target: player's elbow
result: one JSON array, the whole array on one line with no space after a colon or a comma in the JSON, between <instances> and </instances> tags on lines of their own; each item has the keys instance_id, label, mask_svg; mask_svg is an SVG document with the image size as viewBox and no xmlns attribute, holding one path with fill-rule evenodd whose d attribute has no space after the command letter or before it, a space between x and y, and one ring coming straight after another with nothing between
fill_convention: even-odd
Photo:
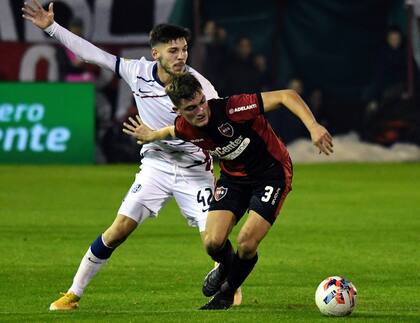
<instances>
[{"instance_id":1,"label":"player's elbow","mask_svg":"<svg viewBox=\"0 0 420 323\"><path fill-rule=\"evenodd\" d=\"M286 90L282 90L282 103L287 103L287 101L294 100L301 96L295 91L297 90L291 89L284 89Z\"/></svg>"},{"instance_id":2,"label":"player's elbow","mask_svg":"<svg viewBox=\"0 0 420 323\"><path fill-rule=\"evenodd\" d=\"M291 89L284 89L286 90L281 90L279 101L280 106L282 106L290 109L290 108L295 102L299 101L300 97L300 96L295 90Z\"/></svg>"}]
</instances>

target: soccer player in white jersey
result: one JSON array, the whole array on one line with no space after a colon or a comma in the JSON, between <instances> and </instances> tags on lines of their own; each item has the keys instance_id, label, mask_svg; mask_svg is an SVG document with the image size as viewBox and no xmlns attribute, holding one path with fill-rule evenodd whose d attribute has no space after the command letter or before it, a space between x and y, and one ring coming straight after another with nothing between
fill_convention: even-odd
<instances>
[{"instance_id":1,"label":"soccer player in white jersey","mask_svg":"<svg viewBox=\"0 0 420 323\"><path fill-rule=\"evenodd\" d=\"M67 293L50 305L50 310L72 310L76 308L85 288L118 246L147 218L157 216L158 212L171 197L175 198L183 215L190 226L198 226L203 241L207 213L213 190L212 160L209 155L194 145L180 140L170 140L144 145L141 152L143 157L141 169L120 207L113 223L91 245L82 259L72 284ZM199 80L208 99L219 97L210 82L186 64L188 54L187 41L190 35L188 30L178 26L163 24L156 26L150 33L151 53L155 61L148 61L143 57L138 60L121 59L98 48L87 41L73 34L54 21L53 3L49 4L48 11L43 9L38 0L34 0L30 3L25 3L22 9L24 18L28 20L64 45L85 61L110 69L127 82L133 93L140 116L145 124L155 130L173 123L176 115L172 109L173 105L163 87L169 82L171 74L188 71ZM226 245L223 249L232 249L232 245ZM238 292L238 304L242 296Z\"/></svg>"}]
</instances>

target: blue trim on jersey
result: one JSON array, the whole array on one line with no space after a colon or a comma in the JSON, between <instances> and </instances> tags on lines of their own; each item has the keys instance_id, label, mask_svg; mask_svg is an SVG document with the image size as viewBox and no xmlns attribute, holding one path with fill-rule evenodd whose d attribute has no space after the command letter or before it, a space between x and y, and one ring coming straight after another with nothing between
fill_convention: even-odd
<instances>
[{"instance_id":1,"label":"blue trim on jersey","mask_svg":"<svg viewBox=\"0 0 420 323\"><path fill-rule=\"evenodd\" d=\"M157 63L155 63L154 67L153 65L152 73L153 77L157 83L158 83L163 87L164 87L166 86L162 83L157 74Z\"/></svg>"},{"instance_id":2,"label":"blue trim on jersey","mask_svg":"<svg viewBox=\"0 0 420 323\"><path fill-rule=\"evenodd\" d=\"M121 79L122 78L119 72L120 68L120 61L121 61L120 57L117 56L116 60L115 71L115 72L118 77L119 78Z\"/></svg>"},{"instance_id":3,"label":"blue trim on jersey","mask_svg":"<svg viewBox=\"0 0 420 323\"><path fill-rule=\"evenodd\" d=\"M147 83L151 82L155 82L155 80L147 80L144 78L140 76L137 76L137 79L140 79Z\"/></svg>"}]
</instances>

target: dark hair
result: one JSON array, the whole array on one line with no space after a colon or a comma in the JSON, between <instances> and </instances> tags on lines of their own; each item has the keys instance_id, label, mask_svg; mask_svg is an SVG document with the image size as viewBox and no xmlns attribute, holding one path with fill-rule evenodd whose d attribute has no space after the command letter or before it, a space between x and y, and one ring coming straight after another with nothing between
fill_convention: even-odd
<instances>
[{"instance_id":1,"label":"dark hair","mask_svg":"<svg viewBox=\"0 0 420 323\"><path fill-rule=\"evenodd\" d=\"M166 93L176 107L179 107L182 99L189 100L194 99L197 92L202 90L202 86L195 76L190 73L186 72L186 73L173 74L169 83L165 88Z\"/></svg>"},{"instance_id":2,"label":"dark hair","mask_svg":"<svg viewBox=\"0 0 420 323\"><path fill-rule=\"evenodd\" d=\"M187 42L189 41L191 36L191 32L186 28L180 26L169 24L159 24L152 29L149 35L149 43L151 48L160 43L167 43L174 40L181 38L185 38Z\"/></svg>"},{"instance_id":3,"label":"dark hair","mask_svg":"<svg viewBox=\"0 0 420 323\"><path fill-rule=\"evenodd\" d=\"M398 25L391 25L389 26L388 26L387 30L387 34L392 33L390 32L395 32L400 34L402 37L403 33L401 29Z\"/></svg>"}]
</instances>

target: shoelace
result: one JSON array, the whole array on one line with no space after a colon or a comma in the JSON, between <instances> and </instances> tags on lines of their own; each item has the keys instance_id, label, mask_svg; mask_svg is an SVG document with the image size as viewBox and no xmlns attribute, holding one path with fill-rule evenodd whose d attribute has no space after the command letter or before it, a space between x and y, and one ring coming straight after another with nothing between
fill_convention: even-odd
<instances>
[{"instance_id":1,"label":"shoelace","mask_svg":"<svg viewBox=\"0 0 420 323\"><path fill-rule=\"evenodd\" d=\"M73 302L72 297L73 295L69 293L64 292L60 292L60 295L66 299L66 301L70 303L71 302Z\"/></svg>"}]
</instances>

